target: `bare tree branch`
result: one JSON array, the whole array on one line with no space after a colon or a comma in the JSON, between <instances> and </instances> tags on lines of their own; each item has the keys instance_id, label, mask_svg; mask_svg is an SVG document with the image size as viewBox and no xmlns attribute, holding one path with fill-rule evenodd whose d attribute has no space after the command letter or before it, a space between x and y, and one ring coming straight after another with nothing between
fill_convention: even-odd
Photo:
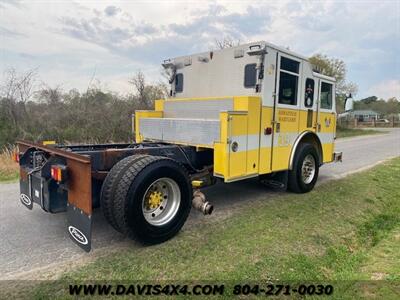
<instances>
[{"instance_id":1,"label":"bare tree branch","mask_svg":"<svg viewBox=\"0 0 400 300\"><path fill-rule=\"evenodd\" d=\"M147 102L148 100L146 96L145 89L146 88L145 77L143 73L140 70L136 72L136 73L129 81L129 83L133 85L137 93L139 98L139 102L144 105L147 106L148 104Z\"/></svg>"},{"instance_id":2,"label":"bare tree branch","mask_svg":"<svg viewBox=\"0 0 400 300\"><path fill-rule=\"evenodd\" d=\"M215 39L215 45L217 48L218 49L223 49L238 46L240 43L240 39L235 39L230 36L226 36L221 39Z\"/></svg>"}]
</instances>

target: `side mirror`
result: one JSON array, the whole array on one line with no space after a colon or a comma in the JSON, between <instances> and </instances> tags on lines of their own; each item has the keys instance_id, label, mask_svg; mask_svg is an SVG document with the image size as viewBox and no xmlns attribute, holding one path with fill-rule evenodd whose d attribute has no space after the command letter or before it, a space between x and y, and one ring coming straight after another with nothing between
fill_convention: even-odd
<instances>
[{"instance_id":1,"label":"side mirror","mask_svg":"<svg viewBox=\"0 0 400 300\"><path fill-rule=\"evenodd\" d=\"M345 106L345 112L353 111L354 106L354 102L351 94L349 94L348 98L346 95Z\"/></svg>"}]
</instances>

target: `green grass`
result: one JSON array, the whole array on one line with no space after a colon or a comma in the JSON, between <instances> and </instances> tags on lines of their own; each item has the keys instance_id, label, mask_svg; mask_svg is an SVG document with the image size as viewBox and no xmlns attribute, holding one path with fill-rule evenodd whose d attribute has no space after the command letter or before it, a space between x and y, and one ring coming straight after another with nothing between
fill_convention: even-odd
<instances>
[{"instance_id":1,"label":"green grass","mask_svg":"<svg viewBox=\"0 0 400 300\"><path fill-rule=\"evenodd\" d=\"M338 127L336 133L336 137L339 138L350 137L366 135L381 134L385 133L385 131L376 130L372 129L366 129L348 128L344 128Z\"/></svg>"},{"instance_id":2,"label":"green grass","mask_svg":"<svg viewBox=\"0 0 400 300\"><path fill-rule=\"evenodd\" d=\"M0 171L0 182L3 183L12 182L17 181L19 177L19 173L15 171L11 172L12 171L4 172Z\"/></svg>"},{"instance_id":3,"label":"green grass","mask_svg":"<svg viewBox=\"0 0 400 300\"><path fill-rule=\"evenodd\" d=\"M13 152L17 149L15 148L2 148L4 149L0 149L0 182L10 182L15 181L18 179L19 175L19 165L15 162L12 159Z\"/></svg>"},{"instance_id":4,"label":"green grass","mask_svg":"<svg viewBox=\"0 0 400 300\"><path fill-rule=\"evenodd\" d=\"M323 184L307 194L286 194L251 203L249 207L234 210L230 217L186 228L177 236L166 243L149 247L134 246L118 250L94 262L71 271L63 275L59 285L43 285L32 294L38 299L48 294L65 295L65 282L95 280L129 282L140 280L151 282L159 280L174 281L200 281L208 280L229 283L261 282L281 280L287 282L321 282L332 283L336 289L332 299L349 299L372 296L382 299L394 299L399 290L400 258L399 234L400 222L400 158L396 158L384 164L362 173L352 175L347 178ZM375 279L375 273L384 273L385 282L379 281L367 282L358 280Z\"/></svg>"},{"instance_id":5,"label":"green grass","mask_svg":"<svg viewBox=\"0 0 400 300\"><path fill-rule=\"evenodd\" d=\"M379 280L383 279L390 280L395 280L400 281L400 226L396 226L390 233L386 239L384 239L375 247L369 252L359 271L360 271L359 276L365 279L371 279L371 278Z\"/></svg>"}]
</instances>

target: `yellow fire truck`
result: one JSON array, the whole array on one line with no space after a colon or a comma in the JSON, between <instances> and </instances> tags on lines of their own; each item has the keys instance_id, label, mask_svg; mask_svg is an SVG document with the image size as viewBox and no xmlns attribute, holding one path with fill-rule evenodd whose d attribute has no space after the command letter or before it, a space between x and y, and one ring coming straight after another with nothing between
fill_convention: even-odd
<instances>
[{"instance_id":1,"label":"yellow fire truck","mask_svg":"<svg viewBox=\"0 0 400 300\"><path fill-rule=\"evenodd\" d=\"M136 111L133 117L135 143L94 145L40 145L20 140L18 157L21 167L21 202L30 209L35 202L48 212L68 211L68 231L73 241L86 250L90 251L91 221L92 209L100 205L106 218L115 229L145 243L156 243L164 241L175 235L182 227L192 206L206 214L211 214L213 207L199 190L204 187L215 183L218 178L226 183L256 177L266 184L300 193L309 192L316 183L320 166L326 163L341 160L342 154L334 151L336 122L335 99L335 79L316 72L305 57L266 42L257 42L216 51L212 51L164 60L162 64L170 78L170 93L167 99L156 100L154 110Z\"/></svg>"},{"instance_id":2,"label":"yellow fire truck","mask_svg":"<svg viewBox=\"0 0 400 300\"><path fill-rule=\"evenodd\" d=\"M136 142L151 141L161 141L170 143L195 146L200 152L210 148L213 154L213 176L222 178L226 183L256 176L273 177L264 175L288 171L288 185L291 190L297 192L306 192L312 189L317 179L319 166L340 158L342 154L334 152L334 146L336 123L335 98L335 79L313 71L312 67L305 57L265 42L257 42L236 47L166 60L163 65L171 75L170 99L156 101L154 111L137 111L135 115Z\"/></svg>"}]
</instances>

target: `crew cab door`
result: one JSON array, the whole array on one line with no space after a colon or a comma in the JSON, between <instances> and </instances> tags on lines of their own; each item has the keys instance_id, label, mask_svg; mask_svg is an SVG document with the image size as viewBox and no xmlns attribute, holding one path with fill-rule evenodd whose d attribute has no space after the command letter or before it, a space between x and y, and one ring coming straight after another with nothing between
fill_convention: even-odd
<instances>
[{"instance_id":1,"label":"crew cab door","mask_svg":"<svg viewBox=\"0 0 400 300\"><path fill-rule=\"evenodd\" d=\"M301 60L289 55L278 53L277 58L277 62L276 95L274 101L273 128L271 171L287 170L290 155L293 143L298 135L300 115L299 109L300 105L300 86L302 86L301 70L302 66Z\"/></svg>"},{"instance_id":2,"label":"crew cab door","mask_svg":"<svg viewBox=\"0 0 400 300\"><path fill-rule=\"evenodd\" d=\"M322 144L323 156L323 162L331 162L333 159L334 145L334 141L336 129L336 120L335 97L335 87L334 83L324 79L319 79L318 106L317 121L317 134Z\"/></svg>"}]
</instances>

